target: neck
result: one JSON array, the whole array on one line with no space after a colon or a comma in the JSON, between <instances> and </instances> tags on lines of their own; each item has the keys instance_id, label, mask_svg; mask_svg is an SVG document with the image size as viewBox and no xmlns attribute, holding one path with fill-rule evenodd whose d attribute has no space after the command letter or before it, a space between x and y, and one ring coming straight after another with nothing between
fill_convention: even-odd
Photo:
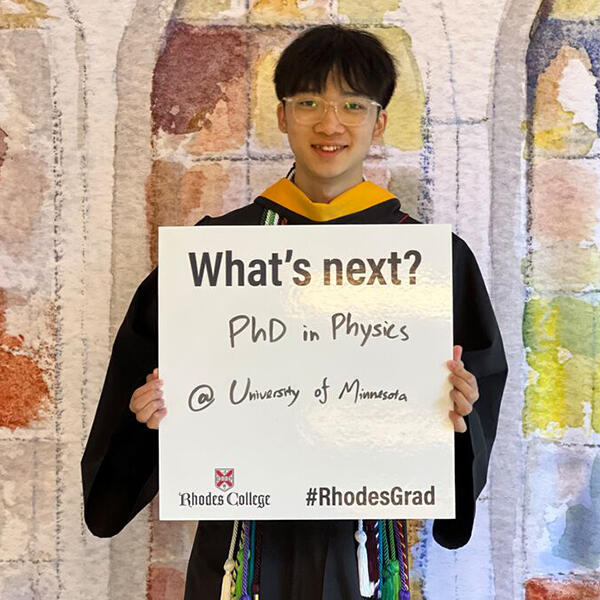
<instances>
[{"instance_id":1,"label":"neck","mask_svg":"<svg viewBox=\"0 0 600 600\"><path fill-rule=\"evenodd\" d=\"M294 173L293 181L296 186L303 191L312 202L329 204L328 203L347 190L363 181L362 170L356 173L351 177L346 176L339 179L323 181L310 176L301 169L297 167Z\"/></svg>"}]
</instances>

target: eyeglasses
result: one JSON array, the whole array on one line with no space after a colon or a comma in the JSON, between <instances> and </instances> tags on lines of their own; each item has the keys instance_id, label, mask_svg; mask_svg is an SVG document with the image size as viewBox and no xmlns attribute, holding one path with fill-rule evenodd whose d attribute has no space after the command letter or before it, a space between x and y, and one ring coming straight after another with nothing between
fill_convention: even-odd
<instances>
[{"instance_id":1,"label":"eyeglasses","mask_svg":"<svg viewBox=\"0 0 600 600\"><path fill-rule=\"evenodd\" d=\"M335 102L328 101L317 95L301 94L293 97L283 97L282 99L290 104L293 117L297 123L304 125L314 125L323 119L329 106L333 106L337 117L341 124L348 126L358 126L364 123L369 115L373 113L376 107L382 108L381 104L373 100L361 96L351 97Z\"/></svg>"}]
</instances>

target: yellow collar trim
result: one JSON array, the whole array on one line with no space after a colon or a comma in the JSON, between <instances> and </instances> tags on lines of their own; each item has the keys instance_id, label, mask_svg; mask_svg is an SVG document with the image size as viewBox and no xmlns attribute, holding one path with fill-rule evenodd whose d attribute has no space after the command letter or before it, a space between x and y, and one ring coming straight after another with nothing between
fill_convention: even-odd
<instances>
[{"instance_id":1,"label":"yellow collar trim","mask_svg":"<svg viewBox=\"0 0 600 600\"><path fill-rule=\"evenodd\" d=\"M328 203L319 203L311 201L303 191L291 181L284 177L263 191L261 196L266 198L296 213L315 221L322 222L332 220L347 215L362 211L385 201L397 197L389 191L370 181L364 181L347 190L333 199Z\"/></svg>"}]
</instances>

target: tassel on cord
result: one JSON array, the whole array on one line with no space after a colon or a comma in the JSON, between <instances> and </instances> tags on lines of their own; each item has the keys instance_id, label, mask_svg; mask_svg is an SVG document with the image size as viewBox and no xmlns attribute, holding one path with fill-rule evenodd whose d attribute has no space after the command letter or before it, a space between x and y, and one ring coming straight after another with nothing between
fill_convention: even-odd
<instances>
[{"instance_id":1,"label":"tassel on cord","mask_svg":"<svg viewBox=\"0 0 600 600\"><path fill-rule=\"evenodd\" d=\"M369 576L369 569L367 551L366 547L367 535L364 530L363 525L363 521L359 519L358 522L358 528L355 534L355 539L358 543L357 554L357 562L359 581L359 588L361 596L365 598L371 598L374 592L374 586L371 582Z\"/></svg>"},{"instance_id":2,"label":"tassel on cord","mask_svg":"<svg viewBox=\"0 0 600 600\"><path fill-rule=\"evenodd\" d=\"M397 570L398 566L397 563L389 562L384 568L384 583L382 591L382 600L397 600L398 596L395 589L394 582L394 574L398 572ZM394 566L396 569L394 572Z\"/></svg>"},{"instance_id":3,"label":"tassel on cord","mask_svg":"<svg viewBox=\"0 0 600 600\"><path fill-rule=\"evenodd\" d=\"M384 570L384 581L382 589L382 597L381 595L382 600L395 600L393 596L393 584L391 578L387 572L388 566Z\"/></svg>"},{"instance_id":4,"label":"tassel on cord","mask_svg":"<svg viewBox=\"0 0 600 600\"><path fill-rule=\"evenodd\" d=\"M234 520L228 556L224 564L224 576L223 576L220 600L230 600L231 596L231 591L233 583L233 577L232 575L235 564L233 557L237 537L239 522Z\"/></svg>"}]
</instances>

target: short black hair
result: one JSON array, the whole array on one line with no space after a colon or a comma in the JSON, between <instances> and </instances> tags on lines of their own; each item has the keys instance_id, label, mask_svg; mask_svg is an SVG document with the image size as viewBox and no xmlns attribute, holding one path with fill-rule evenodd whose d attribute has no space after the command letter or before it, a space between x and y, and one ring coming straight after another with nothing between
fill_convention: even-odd
<instances>
[{"instance_id":1,"label":"short black hair","mask_svg":"<svg viewBox=\"0 0 600 600\"><path fill-rule=\"evenodd\" d=\"M330 72L339 80L340 74L353 91L376 100L385 108L389 102L395 89L397 73L394 59L378 37L364 30L337 24L325 24L307 29L290 43L283 51L276 66L273 79L278 100L297 93L310 91L320 93L325 89L327 78Z\"/></svg>"}]
</instances>

